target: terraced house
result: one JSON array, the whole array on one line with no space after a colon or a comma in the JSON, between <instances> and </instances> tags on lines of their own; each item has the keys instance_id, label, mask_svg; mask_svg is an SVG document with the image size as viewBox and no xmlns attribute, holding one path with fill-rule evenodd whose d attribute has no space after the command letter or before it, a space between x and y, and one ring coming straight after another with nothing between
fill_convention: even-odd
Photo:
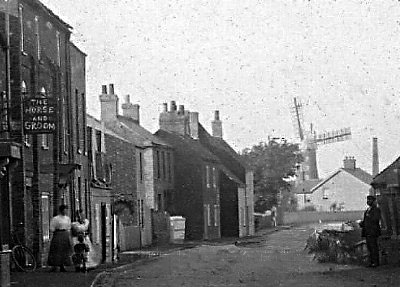
<instances>
[{"instance_id":1,"label":"terraced house","mask_svg":"<svg viewBox=\"0 0 400 287\"><path fill-rule=\"evenodd\" d=\"M174 159L173 150L167 143L155 136L140 125L140 119L139 106L131 103L129 95L125 97L125 101L122 105L122 115L118 114L119 99L114 90L114 86L110 83L108 91L104 85L100 96L101 108L101 120L109 131L129 142L135 149L130 156L135 156L135 162L130 165L124 162L126 157L120 160L113 172L113 177L117 177L132 171L131 175L119 180L115 179L114 194L123 195L127 201L117 201L120 210L125 210L125 216L128 212L131 216L135 217L133 221L136 227L123 221L119 225L121 232L125 234L121 239L125 238L129 234L129 239L119 245L125 249L131 249L149 245L155 242L168 240L168 215L164 212L166 208L166 200L174 186L174 175L171 167ZM106 148L117 152L118 146L113 140L106 138ZM118 150L119 154L127 151ZM115 158L118 153L114 153Z\"/></svg>"},{"instance_id":2,"label":"terraced house","mask_svg":"<svg viewBox=\"0 0 400 287\"><path fill-rule=\"evenodd\" d=\"M5 1L0 0L0 29L2 50L0 64L7 69L1 72L1 93L2 118L1 133L2 141L7 143L4 151L10 151L4 166L5 175L1 180L1 210L2 214L1 245L12 245L11 232L18 230L23 236L22 240L33 250L39 264L45 264L49 245L49 220L57 210L58 204L67 203L73 219L75 209L84 208L86 204L84 194L88 186L86 165L85 122L85 54L70 42L71 27L40 2L36 0ZM10 165L14 160L18 163L15 167ZM9 6L5 9L7 2Z\"/></svg>"},{"instance_id":3,"label":"terraced house","mask_svg":"<svg viewBox=\"0 0 400 287\"><path fill-rule=\"evenodd\" d=\"M155 134L171 145L175 151L175 158L173 167L175 175L175 188L170 197L167 211L172 215L182 216L186 218L186 226L185 235L186 239L215 239L224 236L244 236L254 234L253 215L253 191L252 172L243 165L235 151L222 139L222 123L216 117L213 136L208 133L199 122L199 113L185 110L183 104L177 109L176 103L172 100L169 111L166 103L160 117L160 128Z\"/></svg>"}]
</instances>

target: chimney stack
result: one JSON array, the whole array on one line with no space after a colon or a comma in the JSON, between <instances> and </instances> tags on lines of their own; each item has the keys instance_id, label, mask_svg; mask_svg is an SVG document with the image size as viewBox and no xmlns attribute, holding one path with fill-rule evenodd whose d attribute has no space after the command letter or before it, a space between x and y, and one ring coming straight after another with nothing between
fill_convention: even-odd
<instances>
[{"instance_id":1,"label":"chimney stack","mask_svg":"<svg viewBox=\"0 0 400 287\"><path fill-rule=\"evenodd\" d=\"M356 161L354 157L346 156L344 160L343 161L343 165L345 169L352 169L352 170L356 169Z\"/></svg>"},{"instance_id":2,"label":"chimney stack","mask_svg":"<svg viewBox=\"0 0 400 287\"><path fill-rule=\"evenodd\" d=\"M133 120L138 124L140 124L140 111L139 113L140 106L137 104L133 105L130 101L130 95L125 95L125 102L126 103L122 104L123 116L127 117Z\"/></svg>"},{"instance_id":3,"label":"chimney stack","mask_svg":"<svg viewBox=\"0 0 400 287\"><path fill-rule=\"evenodd\" d=\"M190 136L194 139L198 139L199 137L199 113L197 112L190 112L189 115L189 124Z\"/></svg>"},{"instance_id":4,"label":"chimney stack","mask_svg":"<svg viewBox=\"0 0 400 287\"><path fill-rule=\"evenodd\" d=\"M375 177L379 172L379 164L378 147L378 139L375 137L373 137L372 150L372 176Z\"/></svg>"},{"instance_id":5,"label":"chimney stack","mask_svg":"<svg viewBox=\"0 0 400 287\"><path fill-rule=\"evenodd\" d=\"M107 86L105 85L102 86L102 92L99 97L101 105L101 121L106 122L114 121L117 119L118 111L118 96L114 94L114 85L110 83L109 88L109 93L107 93Z\"/></svg>"},{"instance_id":6,"label":"chimney stack","mask_svg":"<svg viewBox=\"0 0 400 287\"><path fill-rule=\"evenodd\" d=\"M167 103L163 103L163 111L164 113L168 112L168 104Z\"/></svg>"},{"instance_id":7,"label":"chimney stack","mask_svg":"<svg viewBox=\"0 0 400 287\"><path fill-rule=\"evenodd\" d=\"M110 94L114 94L114 84L109 84L109 92Z\"/></svg>"},{"instance_id":8,"label":"chimney stack","mask_svg":"<svg viewBox=\"0 0 400 287\"><path fill-rule=\"evenodd\" d=\"M219 112L217 109L214 114L214 119L212 122L212 134L214 137L223 138L222 125L222 121L220 121Z\"/></svg>"},{"instance_id":9,"label":"chimney stack","mask_svg":"<svg viewBox=\"0 0 400 287\"><path fill-rule=\"evenodd\" d=\"M190 132L189 111L185 111L184 105L179 105L179 110L177 110L177 106L175 101L171 101L170 105L170 109L168 112L166 103L163 104L163 110L159 116L159 123L160 129L166 131L176 133L182 135L189 135Z\"/></svg>"},{"instance_id":10,"label":"chimney stack","mask_svg":"<svg viewBox=\"0 0 400 287\"><path fill-rule=\"evenodd\" d=\"M107 85L102 85L102 94L107 94Z\"/></svg>"},{"instance_id":11,"label":"chimney stack","mask_svg":"<svg viewBox=\"0 0 400 287\"><path fill-rule=\"evenodd\" d=\"M175 101L171 101L170 107L170 111L173 112L175 112L177 109L176 102Z\"/></svg>"},{"instance_id":12,"label":"chimney stack","mask_svg":"<svg viewBox=\"0 0 400 287\"><path fill-rule=\"evenodd\" d=\"M179 109L178 114L179 114L183 115L184 113L184 105L179 105Z\"/></svg>"}]
</instances>

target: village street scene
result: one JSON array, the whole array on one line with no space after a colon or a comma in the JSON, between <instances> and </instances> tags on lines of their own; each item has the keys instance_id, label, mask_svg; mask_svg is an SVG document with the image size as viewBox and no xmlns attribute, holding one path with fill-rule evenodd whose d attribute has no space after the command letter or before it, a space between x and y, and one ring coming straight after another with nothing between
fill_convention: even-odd
<instances>
[{"instance_id":1,"label":"village street scene","mask_svg":"<svg viewBox=\"0 0 400 287\"><path fill-rule=\"evenodd\" d=\"M397 0L378 4L368 1L241 1L155 1L0 0L0 286L364 286L398 286L400 281L400 131L399 125L400 52L394 40L400 33L400 5Z\"/></svg>"}]
</instances>

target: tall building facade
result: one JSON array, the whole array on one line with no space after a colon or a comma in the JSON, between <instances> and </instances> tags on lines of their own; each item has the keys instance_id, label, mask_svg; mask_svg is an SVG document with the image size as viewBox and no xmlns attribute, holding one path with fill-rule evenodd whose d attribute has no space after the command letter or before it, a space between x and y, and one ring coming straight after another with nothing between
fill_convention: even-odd
<instances>
[{"instance_id":1,"label":"tall building facade","mask_svg":"<svg viewBox=\"0 0 400 287\"><path fill-rule=\"evenodd\" d=\"M87 181L85 135L85 55L70 42L71 27L40 2L36 0L2 1L10 4L0 15L0 30L2 47L4 41L8 49L0 51L0 63L5 63L9 70L0 72L2 97L2 123L0 133L3 142L12 142L7 146L10 151L12 146L20 147L20 157L16 151L15 157L17 164L5 167L7 184L2 183L2 194L8 194L1 200L2 208L8 206L9 220L5 220L1 233L1 244L12 245L11 233L17 230L24 235L22 239L26 245L32 249L40 265L45 265L50 241L49 226L50 219L57 212L57 208L62 202L70 206L69 214L74 219L76 209L84 209Z\"/></svg>"}]
</instances>

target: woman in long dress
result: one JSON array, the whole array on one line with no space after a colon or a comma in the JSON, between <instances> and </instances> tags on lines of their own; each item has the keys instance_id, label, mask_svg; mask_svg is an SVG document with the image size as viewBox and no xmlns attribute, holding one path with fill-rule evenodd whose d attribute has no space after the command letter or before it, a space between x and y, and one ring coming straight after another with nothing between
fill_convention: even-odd
<instances>
[{"instance_id":1,"label":"woman in long dress","mask_svg":"<svg viewBox=\"0 0 400 287\"><path fill-rule=\"evenodd\" d=\"M84 237L84 243L88 245L89 249L87 256L86 269L92 269L98 266L100 262L96 258L96 252L93 248L93 246L90 240L89 234L88 232L90 223L88 219L86 219L82 210L78 210L77 213L77 221L72 223L73 245L74 243L74 245L78 243L78 236L81 235Z\"/></svg>"},{"instance_id":2,"label":"woman in long dress","mask_svg":"<svg viewBox=\"0 0 400 287\"><path fill-rule=\"evenodd\" d=\"M70 233L71 227L71 222L70 218L66 214L67 205L60 205L59 210L59 214L51 219L50 226L50 230L52 234L48 259L48 265L53 267L53 271L57 271L56 270L58 266L60 268L60 272L66 272L65 266L70 266L71 262L72 246Z\"/></svg>"}]
</instances>

